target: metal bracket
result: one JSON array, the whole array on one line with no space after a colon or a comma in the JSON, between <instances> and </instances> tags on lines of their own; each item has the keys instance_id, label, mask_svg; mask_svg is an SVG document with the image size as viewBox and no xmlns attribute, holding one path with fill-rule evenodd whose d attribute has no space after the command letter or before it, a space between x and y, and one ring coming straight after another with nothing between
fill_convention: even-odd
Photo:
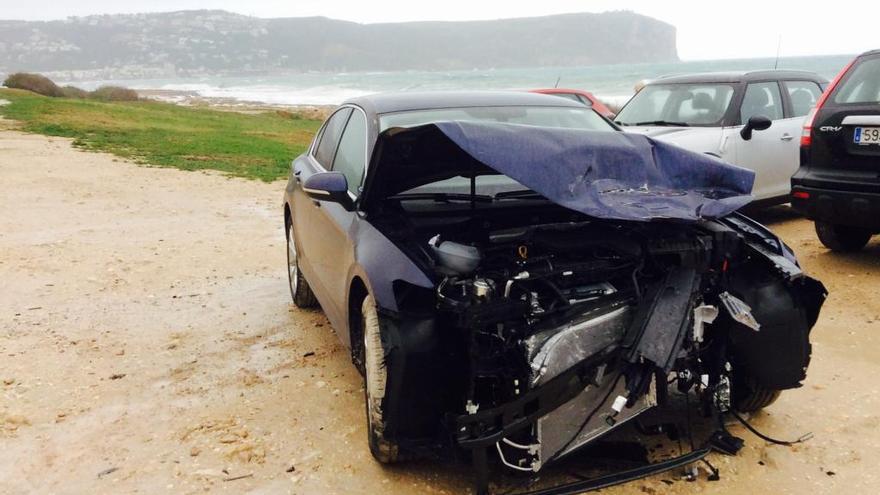
<instances>
[{"instance_id":1,"label":"metal bracket","mask_svg":"<svg viewBox=\"0 0 880 495\"><path fill-rule=\"evenodd\" d=\"M751 307L738 298L726 291L719 294L719 299L734 321L746 326L756 331L760 331L760 325L754 317L751 311Z\"/></svg>"}]
</instances>

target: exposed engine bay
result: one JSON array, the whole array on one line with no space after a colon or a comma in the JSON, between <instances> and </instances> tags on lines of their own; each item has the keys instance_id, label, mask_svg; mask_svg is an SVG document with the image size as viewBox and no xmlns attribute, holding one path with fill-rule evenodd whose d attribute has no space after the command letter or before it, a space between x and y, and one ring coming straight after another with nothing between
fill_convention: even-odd
<instances>
[{"instance_id":1,"label":"exposed engine bay","mask_svg":"<svg viewBox=\"0 0 880 495\"><path fill-rule=\"evenodd\" d=\"M683 393L696 392L708 409L719 415L737 407L745 410L756 405L746 383L774 390L799 387L810 358L808 335L826 293L820 283L802 274L782 243L742 233L751 227L745 217L732 216L725 220L693 224L586 221L563 221L490 229L474 234L474 229L453 229L430 237L423 246L437 273L436 306L442 322L458 330L464 374L451 427L458 445L479 453L488 448L508 469L533 472L600 437L667 399L670 385ZM788 356L767 361L762 354L780 342L802 341L801 349L787 350Z\"/></svg>"}]
</instances>

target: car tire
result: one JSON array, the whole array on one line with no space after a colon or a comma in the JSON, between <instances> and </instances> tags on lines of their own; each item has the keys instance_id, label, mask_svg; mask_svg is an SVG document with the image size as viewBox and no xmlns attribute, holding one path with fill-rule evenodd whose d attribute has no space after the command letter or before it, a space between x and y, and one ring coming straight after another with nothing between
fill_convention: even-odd
<instances>
[{"instance_id":1,"label":"car tire","mask_svg":"<svg viewBox=\"0 0 880 495\"><path fill-rule=\"evenodd\" d=\"M745 377L740 379L734 379L733 388L733 405L736 410L742 412L755 412L769 406L777 400L783 391L779 390L771 389L759 385L753 378Z\"/></svg>"},{"instance_id":2,"label":"car tire","mask_svg":"<svg viewBox=\"0 0 880 495\"><path fill-rule=\"evenodd\" d=\"M385 414L386 396L386 386L388 382L388 371L385 365L386 351L382 339L380 319L373 296L367 295L362 304L361 319L363 339L364 366L365 370L364 377L365 404L369 445L371 453L378 462L385 464L392 464L400 460L398 445L388 435L390 428Z\"/></svg>"},{"instance_id":3,"label":"car tire","mask_svg":"<svg viewBox=\"0 0 880 495\"><path fill-rule=\"evenodd\" d=\"M318 303L316 298L304 276L299 268L298 261L298 250L295 239L293 225L289 218L286 223L287 234L286 236L288 275L289 287L292 299L295 305L300 308L314 308Z\"/></svg>"},{"instance_id":4,"label":"car tire","mask_svg":"<svg viewBox=\"0 0 880 495\"><path fill-rule=\"evenodd\" d=\"M872 231L860 228L823 222L815 222L815 228L816 232L822 244L834 251L843 252L851 252L860 250L866 245L872 236Z\"/></svg>"}]
</instances>

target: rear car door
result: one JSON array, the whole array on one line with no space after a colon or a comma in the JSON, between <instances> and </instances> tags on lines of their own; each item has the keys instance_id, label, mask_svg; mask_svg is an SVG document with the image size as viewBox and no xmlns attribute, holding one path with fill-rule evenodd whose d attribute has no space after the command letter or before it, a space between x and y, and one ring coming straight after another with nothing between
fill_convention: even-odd
<instances>
[{"instance_id":1,"label":"rear car door","mask_svg":"<svg viewBox=\"0 0 880 495\"><path fill-rule=\"evenodd\" d=\"M828 179L847 183L845 189L876 191L880 183L880 53L859 58L834 89L820 110L813 124L814 133L809 152L810 169L819 177L826 174Z\"/></svg>"},{"instance_id":2,"label":"rear car door","mask_svg":"<svg viewBox=\"0 0 880 495\"><path fill-rule=\"evenodd\" d=\"M779 83L774 81L748 83L740 108L740 126L736 128L735 141L737 164L757 172L752 194L757 200L769 199L786 195L790 192L790 178L798 165L797 137L800 131L800 124L785 118L784 106ZM743 139L738 132L751 116L764 116L772 121L771 127L763 131L754 131L750 140Z\"/></svg>"},{"instance_id":3,"label":"rear car door","mask_svg":"<svg viewBox=\"0 0 880 495\"><path fill-rule=\"evenodd\" d=\"M320 272L320 260L319 255L324 247L322 239L314 234L315 223L319 221L318 214L319 202L308 197L302 189L302 183L315 173L328 171L332 164L343 131L352 111L351 107L345 107L338 110L326 121L312 150L303 160L297 160L293 166L297 184L293 192L292 216L295 236L298 246L298 262L310 286L322 302L327 301L332 295L323 284Z\"/></svg>"}]
</instances>

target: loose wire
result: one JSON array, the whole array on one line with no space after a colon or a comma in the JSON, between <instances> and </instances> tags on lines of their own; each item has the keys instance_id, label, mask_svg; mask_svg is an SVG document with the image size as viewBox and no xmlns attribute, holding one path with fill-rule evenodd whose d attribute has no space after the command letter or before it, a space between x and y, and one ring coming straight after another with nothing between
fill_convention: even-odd
<instances>
[{"instance_id":1,"label":"loose wire","mask_svg":"<svg viewBox=\"0 0 880 495\"><path fill-rule=\"evenodd\" d=\"M758 431L742 417L734 411L729 412L748 430L760 438L768 442L779 445L787 446L791 446L796 444L805 442L813 437L813 433L809 432L805 434L793 441L789 441L779 440L768 436Z\"/></svg>"}]
</instances>

